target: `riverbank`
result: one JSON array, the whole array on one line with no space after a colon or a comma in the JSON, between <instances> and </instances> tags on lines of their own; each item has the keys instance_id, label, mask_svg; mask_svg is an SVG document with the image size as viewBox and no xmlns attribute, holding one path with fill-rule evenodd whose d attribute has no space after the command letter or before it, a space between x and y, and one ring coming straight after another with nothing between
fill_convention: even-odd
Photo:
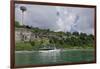
<instances>
[{"instance_id":1,"label":"riverbank","mask_svg":"<svg viewBox=\"0 0 100 69\"><path fill-rule=\"evenodd\" d=\"M76 50L81 51L88 51L86 50L90 51L93 51L95 49L63 49L63 51L72 51Z\"/></svg>"},{"instance_id":2,"label":"riverbank","mask_svg":"<svg viewBox=\"0 0 100 69\"><path fill-rule=\"evenodd\" d=\"M94 49L61 49L60 51L93 51ZM23 50L23 51L15 51L15 53L34 53L34 52L38 52L41 51L41 50L33 50L33 51L27 51L27 50ZM45 50L45 52L47 51L47 52L51 50ZM43 51L43 50L42 50Z\"/></svg>"}]
</instances>

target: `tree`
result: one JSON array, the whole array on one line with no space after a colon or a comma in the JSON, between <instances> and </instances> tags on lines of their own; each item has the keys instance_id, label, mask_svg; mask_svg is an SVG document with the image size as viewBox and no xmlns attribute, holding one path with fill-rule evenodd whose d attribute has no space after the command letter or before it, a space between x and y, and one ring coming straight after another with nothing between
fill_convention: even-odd
<instances>
[{"instance_id":1,"label":"tree","mask_svg":"<svg viewBox=\"0 0 100 69\"><path fill-rule=\"evenodd\" d=\"M50 29L47 29L47 32L50 32Z\"/></svg>"},{"instance_id":2,"label":"tree","mask_svg":"<svg viewBox=\"0 0 100 69\"><path fill-rule=\"evenodd\" d=\"M80 39L85 40L87 38L87 34L85 33L80 33Z\"/></svg>"},{"instance_id":3,"label":"tree","mask_svg":"<svg viewBox=\"0 0 100 69\"><path fill-rule=\"evenodd\" d=\"M68 36L71 36L71 33L70 32L66 32L67 37Z\"/></svg>"},{"instance_id":4,"label":"tree","mask_svg":"<svg viewBox=\"0 0 100 69\"><path fill-rule=\"evenodd\" d=\"M34 41L30 41L31 45L34 46L35 46L35 42Z\"/></svg>"},{"instance_id":5,"label":"tree","mask_svg":"<svg viewBox=\"0 0 100 69\"><path fill-rule=\"evenodd\" d=\"M86 33L80 33L80 45L83 46L87 46L88 42L87 36L88 37Z\"/></svg>"},{"instance_id":6,"label":"tree","mask_svg":"<svg viewBox=\"0 0 100 69\"><path fill-rule=\"evenodd\" d=\"M94 37L91 33L90 35L88 35L87 39L87 43L92 46L91 43L92 45L94 41Z\"/></svg>"},{"instance_id":7,"label":"tree","mask_svg":"<svg viewBox=\"0 0 100 69\"><path fill-rule=\"evenodd\" d=\"M25 27L29 29L33 28L27 25Z\"/></svg>"},{"instance_id":8,"label":"tree","mask_svg":"<svg viewBox=\"0 0 100 69\"><path fill-rule=\"evenodd\" d=\"M85 33L80 33L80 36L86 37L88 35Z\"/></svg>"},{"instance_id":9,"label":"tree","mask_svg":"<svg viewBox=\"0 0 100 69\"><path fill-rule=\"evenodd\" d=\"M20 27L20 25L18 21L15 21L15 27Z\"/></svg>"},{"instance_id":10,"label":"tree","mask_svg":"<svg viewBox=\"0 0 100 69\"><path fill-rule=\"evenodd\" d=\"M91 33L90 35L87 35L92 39L94 39L94 37Z\"/></svg>"},{"instance_id":11,"label":"tree","mask_svg":"<svg viewBox=\"0 0 100 69\"><path fill-rule=\"evenodd\" d=\"M80 33L76 32L71 33L76 36L79 36L79 34Z\"/></svg>"}]
</instances>

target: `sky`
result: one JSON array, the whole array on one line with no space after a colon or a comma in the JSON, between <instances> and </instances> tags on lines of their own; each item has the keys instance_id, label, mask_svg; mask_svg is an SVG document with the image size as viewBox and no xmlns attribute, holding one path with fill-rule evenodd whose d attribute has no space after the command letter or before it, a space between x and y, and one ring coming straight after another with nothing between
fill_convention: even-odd
<instances>
[{"instance_id":1,"label":"sky","mask_svg":"<svg viewBox=\"0 0 100 69\"><path fill-rule=\"evenodd\" d=\"M56 6L42 5L22 4L15 4L15 20L20 22L21 26L22 24L22 11L20 10L20 6L22 6L26 7L27 10L24 13L23 24L26 25L27 25L40 28L41 29L50 29L51 31L60 32L58 31L69 32L76 32L76 31L80 33L81 32L89 34L94 34L94 8L86 8L76 7L72 7Z\"/></svg>"}]
</instances>

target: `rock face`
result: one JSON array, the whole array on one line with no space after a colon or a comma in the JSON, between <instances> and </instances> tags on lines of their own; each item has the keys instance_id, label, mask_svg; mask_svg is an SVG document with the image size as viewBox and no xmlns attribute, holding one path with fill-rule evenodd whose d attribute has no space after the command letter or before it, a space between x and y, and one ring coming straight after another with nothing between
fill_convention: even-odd
<instances>
[{"instance_id":1,"label":"rock face","mask_svg":"<svg viewBox=\"0 0 100 69\"><path fill-rule=\"evenodd\" d=\"M24 28L15 28L15 40L16 42L25 41L32 41L36 39L40 39L49 38L47 39L52 38L54 38L60 40L61 40L65 37L64 36L60 37L60 36L54 33L49 33L51 32L47 33L49 32L32 32L32 29Z\"/></svg>"},{"instance_id":2,"label":"rock face","mask_svg":"<svg viewBox=\"0 0 100 69\"><path fill-rule=\"evenodd\" d=\"M16 42L21 41L27 41L34 40L36 36L34 35L36 34L32 33L30 29L20 28L16 28L15 31L15 38Z\"/></svg>"}]
</instances>

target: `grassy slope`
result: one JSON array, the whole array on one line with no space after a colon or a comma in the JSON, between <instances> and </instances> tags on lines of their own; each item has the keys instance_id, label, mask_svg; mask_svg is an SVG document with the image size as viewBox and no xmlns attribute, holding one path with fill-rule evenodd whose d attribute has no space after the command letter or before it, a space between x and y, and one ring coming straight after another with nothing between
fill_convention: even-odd
<instances>
[{"instance_id":1,"label":"grassy slope","mask_svg":"<svg viewBox=\"0 0 100 69\"><path fill-rule=\"evenodd\" d=\"M32 47L31 43L27 42L17 42L16 45L16 51L21 51L21 50L25 51L23 50L27 51L38 50L39 47L43 45L40 44L39 46L39 42L35 42L38 44L33 46ZM66 45L62 45L62 48L65 49L93 49L93 46L79 46L81 47L75 46L76 47Z\"/></svg>"}]
</instances>

